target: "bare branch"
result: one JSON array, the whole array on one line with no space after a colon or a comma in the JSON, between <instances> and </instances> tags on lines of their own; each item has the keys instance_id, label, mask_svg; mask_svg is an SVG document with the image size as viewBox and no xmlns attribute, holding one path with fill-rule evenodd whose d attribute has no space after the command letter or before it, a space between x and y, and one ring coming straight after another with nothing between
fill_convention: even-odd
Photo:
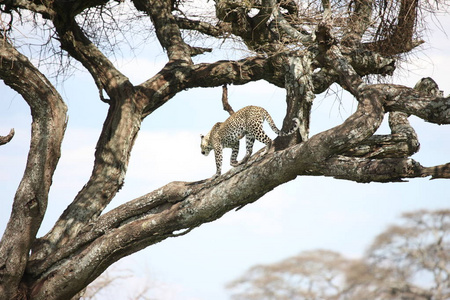
<instances>
[{"instance_id":1,"label":"bare branch","mask_svg":"<svg viewBox=\"0 0 450 300\"><path fill-rule=\"evenodd\" d=\"M171 12L172 9L170 1L158 0L145 1L139 0L134 0L133 3L137 9L148 14L151 18L155 27L158 39L161 44L166 50L170 61L182 61L186 63L192 63L191 58L191 48L182 40L180 29L177 24L175 18Z\"/></svg>"},{"instance_id":2,"label":"bare branch","mask_svg":"<svg viewBox=\"0 0 450 300\"><path fill-rule=\"evenodd\" d=\"M448 164L431 167L427 167L423 172L426 176L427 175L431 176L431 179L446 178L450 178L450 163L446 163Z\"/></svg>"},{"instance_id":3,"label":"bare branch","mask_svg":"<svg viewBox=\"0 0 450 300\"><path fill-rule=\"evenodd\" d=\"M383 89L386 94L387 100L385 104L386 111L399 111L417 116L426 121L439 124L450 124L450 97L430 96L407 87L396 85L376 85L377 88Z\"/></svg>"},{"instance_id":4,"label":"bare branch","mask_svg":"<svg viewBox=\"0 0 450 300\"><path fill-rule=\"evenodd\" d=\"M11 129L8 135L4 136L0 136L0 145L3 145L9 142L13 138L15 133L14 129Z\"/></svg>"},{"instance_id":5,"label":"bare branch","mask_svg":"<svg viewBox=\"0 0 450 300\"><path fill-rule=\"evenodd\" d=\"M344 34L342 39L342 43L347 46L352 45L356 45L361 42L363 35L371 24L372 6L372 1L368 0L355 0L357 1L352 1L350 5L353 5L352 13L345 28Z\"/></svg>"},{"instance_id":6,"label":"bare branch","mask_svg":"<svg viewBox=\"0 0 450 300\"><path fill-rule=\"evenodd\" d=\"M230 28L224 24L213 25L207 22L198 20L192 20L187 18L175 16L175 18L178 24L181 29L194 30L210 36L216 37L220 37L226 35L228 30L230 30Z\"/></svg>"},{"instance_id":7,"label":"bare branch","mask_svg":"<svg viewBox=\"0 0 450 300\"><path fill-rule=\"evenodd\" d=\"M408 158L393 158L375 159L341 156L335 156L317 165L315 169L311 170L311 175L322 176L328 176L340 179L345 179L363 183L374 182L400 182L407 178L427 177L433 175L433 178L450 178L449 164L432 167L424 167L415 160Z\"/></svg>"},{"instance_id":8,"label":"bare branch","mask_svg":"<svg viewBox=\"0 0 450 300\"><path fill-rule=\"evenodd\" d=\"M73 57L83 64L83 65L91 74L99 90L100 98L104 101L102 93L102 89L104 89L113 101L122 97L123 97L123 90L129 89L131 85L127 77L122 74L111 62L85 35L74 19L70 23L71 27L68 27L67 23L60 23L64 20L54 20L55 27L58 32L62 47Z\"/></svg>"},{"instance_id":9,"label":"bare branch","mask_svg":"<svg viewBox=\"0 0 450 300\"><path fill-rule=\"evenodd\" d=\"M283 31L293 39L300 42L307 47L311 45L315 38L313 34L306 34L299 31L290 25L288 21L286 20L278 7L276 0L266 0L267 4L272 8L272 16L274 17L275 21Z\"/></svg>"},{"instance_id":10,"label":"bare branch","mask_svg":"<svg viewBox=\"0 0 450 300\"><path fill-rule=\"evenodd\" d=\"M380 16L382 16L381 22L375 37L375 42L365 44L368 48L387 56L404 53L409 51L423 43L421 40L414 40L415 27L417 23L418 15L419 1L415 0L402 0L394 2L390 5L380 5ZM395 7L399 3L400 7Z\"/></svg>"}]
</instances>

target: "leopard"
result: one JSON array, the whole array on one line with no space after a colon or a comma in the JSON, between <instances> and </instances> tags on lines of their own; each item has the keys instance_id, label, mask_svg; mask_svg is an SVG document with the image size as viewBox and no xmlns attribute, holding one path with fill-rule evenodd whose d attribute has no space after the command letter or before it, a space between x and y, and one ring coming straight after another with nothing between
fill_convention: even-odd
<instances>
[{"instance_id":1,"label":"leopard","mask_svg":"<svg viewBox=\"0 0 450 300\"><path fill-rule=\"evenodd\" d=\"M247 106L230 115L224 122L217 122L206 135L200 135L201 139L201 153L207 157L212 149L214 150L216 166L216 172L211 179L214 179L221 175L223 155L222 154L223 148L231 148L232 152L230 161L230 165L235 167L248 161L252 154L255 139L267 145L261 155L266 154L272 144L272 139L263 131L263 124L266 120L273 131L279 136L287 136L292 134L299 128L300 122L298 118L293 118L294 126L287 132L283 132L277 128L273 120L269 114L264 108L257 106ZM243 159L239 163L237 160L239 149L239 141L245 136L246 138L246 153Z\"/></svg>"}]
</instances>

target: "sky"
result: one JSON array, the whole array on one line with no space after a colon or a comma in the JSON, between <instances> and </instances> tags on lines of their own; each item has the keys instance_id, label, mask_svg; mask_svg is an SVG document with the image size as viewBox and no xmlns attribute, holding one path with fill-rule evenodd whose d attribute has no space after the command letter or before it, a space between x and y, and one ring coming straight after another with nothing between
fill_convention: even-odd
<instances>
[{"instance_id":1,"label":"sky","mask_svg":"<svg viewBox=\"0 0 450 300\"><path fill-rule=\"evenodd\" d=\"M154 299L183 300L228 299L229 295L224 286L256 264L269 264L307 250L326 249L337 251L348 257L360 257L376 235L398 219L402 212L424 209L449 208L450 184L448 180L413 179L403 183L378 183L362 184L329 178L302 176L275 189L254 203L238 211L231 211L218 220L201 226L184 236L167 239L119 261L112 268L118 273L126 271L131 276L117 281L100 299L127 299L144 285L150 286L150 294ZM215 122L224 120L229 114L222 109L221 100L222 88L190 89L181 93L144 120L132 154L124 187L110 205L110 209L151 191L171 181L194 181L208 178L215 173L214 155L204 157L200 152L200 134L206 134ZM108 106L99 100L95 85L87 72L77 72L57 87L68 106L69 121L62 147L62 154L50 193L48 211L38 235L44 235L90 177L95 147ZM0 147L0 189L1 193L0 232L4 230L8 219L15 191L23 174L29 144L31 119L29 109L21 97L0 81L0 135L6 135L12 127L17 133L10 143ZM430 19L431 30L421 51L415 54L409 63L396 72L393 82L411 87L422 77L433 77L446 95L450 94L450 82L447 75L450 67L450 38L437 27L445 28L450 35L450 16L439 18L440 24ZM240 86L229 86L229 101L235 110L248 105L262 106L271 114L276 124L281 126L285 108L285 91L262 81ZM430 124L412 116L410 120L419 137L422 149L412 157L426 167L450 162L450 126ZM336 89L315 97L311 122L311 135L340 124L356 109L356 101ZM151 44L139 53L119 60L116 64L136 85L155 74L165 64L165 55L157 45ZM196 62L226 59L237 55L232 48L223 47L220 51L196 58ZM231 150L224 151L223 173L230 169L228 163ZM386 121L380 129L380 133L388 133ZM274 139L275 134L267 128L268 135ZM264 145L256 143L255 152Z\"/></svg>"}]
</instances>

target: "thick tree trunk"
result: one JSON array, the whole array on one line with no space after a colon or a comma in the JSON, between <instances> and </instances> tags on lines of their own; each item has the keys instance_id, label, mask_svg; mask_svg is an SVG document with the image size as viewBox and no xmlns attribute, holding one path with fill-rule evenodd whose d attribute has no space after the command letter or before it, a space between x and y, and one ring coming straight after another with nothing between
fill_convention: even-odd
<instances>
[{"instance_id":1,"label":"thick tree trunk","mask_svg":"<svg viewBox=\"0 0 450 300\"><path fill-rule=\"evenodd\" d=\"M311 68L312 60L310 55L302 55L300 56L296 56L294 55L286 58L286 74L285 83L287 110L283 125L282 130L286 132L292 128L293 118L298 118L300 121L299 130L295 135L277 138L275 142L276 149L282 149L304 141L308 141L309 136L311 107L315 96L313 92L314 88L312 78L312 72Z\"/></svg>"},{"instance_id":2,"label":"thick tree trunk","mask_svg":"<svg viewBox=\"0 0 450 300\"><path fill-rule=\"evenodd\" d=\"M21 94L30 107L32 116L31 143L25 172L16 193L10 218L0 243L0 299L10 300L14 298L17 293L21 293L23 276L31 247L46 211L48 200L48 194L56 166L60 156L60 147L64 134L66 122L66 107L59 94L49 81L31 64L27 58L14 49L7 39L0 35L0 77L11 87Z\"/></svg>"}]
</instances>

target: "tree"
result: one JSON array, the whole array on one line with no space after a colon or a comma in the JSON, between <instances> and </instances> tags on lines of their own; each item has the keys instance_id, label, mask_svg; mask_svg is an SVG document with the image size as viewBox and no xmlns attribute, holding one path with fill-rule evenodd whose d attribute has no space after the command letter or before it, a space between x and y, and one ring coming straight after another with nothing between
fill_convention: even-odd
<instances>
[{"instance_id":1,"label":"tree","mask_svg":"<svg viewBox=\"0 0 450 300\"><path fill-rule=\"evenodd\" d=\"M113 298L118 299L119 292L127 289L122 286L117 285L118 281L125 280L128 285L133 281L133 271L121 268L113 268L108 269L88 286L82 294L82 300L88 300L105 299L105 297L110 299ZM144 300L149 299L146 295L150 289L155 288L156 284L148 279L144 282L140 282L132 291L128 290L128 294L127 299L132 300Z\"/></svg>"},{"instance_id":2,"label":"tree","mask_svg":"<svg viewBox=\"0 0 450 300\"><path fill-rule=\"evenodd\" d=\"M270 265L261 265L253 267L249 270L240 278L227 285L227 288L233 290L233 299L334 299L333 297L342 292L345 271L350 266L350 262L338 253L328 250L304 251L298 255Z\"/></svg>"},{"instance_id":3,"label":"tree","mask_svg":"<svg viewBox=\"0 0 450 300\"><path fill-rule=\"evenodd\" d=\"M417 177L449 178L449 164L425 168L409 157L419 149L417 137L407 118L410 113L435 124L449 124L450 99L443 97L433 79L423 79L415 89L388 83L370 83L378 76L390 76L396 68L398 60L423 42L419 38L422 13L435 11L446 4L437 2L433 5L412 0L394 1L304 1L214 1L214 16L192 10L182 1L67 1L12 1L1 1L0 78L24 98L30 108L33 120L28 163L14 199L10 218L0 243L0 299L68 299L74 297L113 263L128 255L170 237L182 235L204 223L216 220L229 211L255 201L275 187L302 175L330 176L360 182L388 182ZM249 161L214 180L191 182L175 181L104 213L105 209L123 185L131 152L143 120L181 91L192 88L221 86L225 84L241 85L261 79L285 89L287 110L282 129L290 128L293 117L301 119L300 130L294 137L276 139L273 148L264 156L256 154ZM73 59L90 73L99 91L99 98L109 107L97 145L92 175L48 233L41 237L36 236L46 211L51 183L60 155L67 118L67 108L62 97L40 68L50 59L58 59L67 54L71 59L63 59L58 72L70 72ZM135 27L127 25L132 21L146 28L149 19L160 44L167 53L167 65L142 84L133 85L107 55L117 50L116 37ZM335 82L358 100L357 110L340 125L310 137L308 137L311 106L315 95L324 91ZM185 32L222 39L232 36L242 43L252 53L240 60L221 60L211 63L193 63L192 57L212 50L194 45L196 41ZM24 54L28 42L21 37L21 29L31 28L46 36L39 54L42 64L37 67ZM380 136L374 134L388 112L392 134ZM124 16L116 11L129 4ZM2 139L2 144L13 138L11 134Z\"/></svg>"},{"instance_id":4,"label":"tree","mask_svg":"<svg viewBox=\"0 0 450 300\"><path fill-rule=\"evenodd\" d=\"M359 272L361 268L349 277L352 282L352 294L368 295L368 291L372 291L371 299L448 299L450 295L450 261L449 257L450 243L450 210L430 211L421 210L415 212L402 214L403 223L399 225L393 225L376 237L366 254L365 259L367 266L366 270L372 275L370 280Z\"/></svg>"},{"instance_id":5,"label":"tree","mask_svg":"<svg viewBox=\"0 0 450 300\"><path fill-rule=\"evenodd\" d=\"M439 299L448 299L450 295L449 240L450 210L430 211L423 210L410 213L406 213L402 216L403 222L399 225L393 225L377 236L365 255L359 260L345 258L338 253L326 250L306 251L298 255L270 265L254 266L238 279L232 282L227 286L233 293L233 298L238 299L327 299L331 300L374 299L412 299L416 300Z\"/></svg>"}]
</instances>

